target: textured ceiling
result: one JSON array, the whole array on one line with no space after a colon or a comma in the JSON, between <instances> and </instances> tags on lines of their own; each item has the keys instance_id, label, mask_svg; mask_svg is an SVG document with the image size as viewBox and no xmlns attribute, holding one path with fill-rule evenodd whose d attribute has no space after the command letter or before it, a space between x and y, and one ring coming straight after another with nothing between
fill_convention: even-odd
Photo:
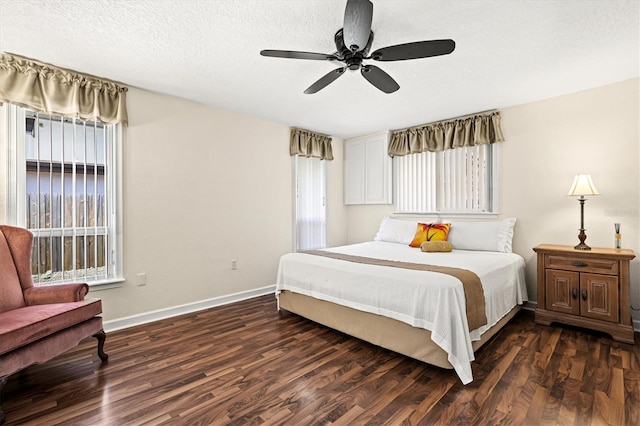
<instances>
[{"instance_id":1,"label":"textured ceiling","mask_svg":"<svg viewBox=\"0 0 640 426\"><path fill-rule=\"evenodd\" d=\"M374 0L373 27L375 38L372 49L414 41L448 38L456 40L456 49L451 55L407 61L375 63L400 83L400 91L387 95L377 90L357 72L349 72L317 94L303 95L305 88L338 65L330 62L260 57L261 49L277 49L332 53L335 49L332 36L342 25L345 1L300 1L127 0L0 0L0 50L119 81L125 84L340 137L348 137L388 129L397 129L494 108L502 108L638 77L640 57L640 1L570 0L424 1Z\"/></svg>"}]
</instances>

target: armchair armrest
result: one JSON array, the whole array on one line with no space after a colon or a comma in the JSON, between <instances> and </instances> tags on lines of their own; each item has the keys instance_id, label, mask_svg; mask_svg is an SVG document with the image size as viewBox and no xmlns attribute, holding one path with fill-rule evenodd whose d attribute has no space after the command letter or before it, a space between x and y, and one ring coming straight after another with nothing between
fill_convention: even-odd
<instances>
[{"instance_id":1,"label":"armchair armrest","mask_svg":"<svg viewBox=\"0 0 640 426\"><path fill-rule=\"evenodd\" d=\"M72 302L82 301L89 290L88 284L83 283L72 283L74 284L69 284L42 286L36 286L28 288L23 292L26 305L35 305Z\"/></svg>"}]
</instances>

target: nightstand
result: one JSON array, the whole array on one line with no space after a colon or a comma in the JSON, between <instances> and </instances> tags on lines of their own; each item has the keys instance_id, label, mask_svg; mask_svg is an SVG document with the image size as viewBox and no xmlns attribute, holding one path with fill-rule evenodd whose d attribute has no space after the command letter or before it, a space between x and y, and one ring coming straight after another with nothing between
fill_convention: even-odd
<instances>
[{"instance_id":1,"label":"nightstand","mask_svg":"<svg viewBox=\"0 0 640 426\"><path fill-rule=\"evenodd\" d=\"M537 292L538 306L535 312L535 323L546 325L556 322L600 331L610 334L614 340L634 344L634 333L629 310L629 262L636 256L632 250L624 249L593 248L588 251L577 251L571 246L542 244L533 249L537 254Z\"/></svg>"}]
</instances>

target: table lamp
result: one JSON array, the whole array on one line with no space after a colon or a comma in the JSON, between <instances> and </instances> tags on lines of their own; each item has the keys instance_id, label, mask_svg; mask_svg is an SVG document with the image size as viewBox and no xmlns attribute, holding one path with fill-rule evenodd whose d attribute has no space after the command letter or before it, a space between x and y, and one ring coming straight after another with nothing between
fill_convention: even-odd
<instances>
[{"instance_id":1,"label":"table lamp","mask_svg":"<svg viewBox=\"0 0 640 426\"><path fill-rule=\"evenodd\" d=\"M600 195L595 187L589 174L580 174L575 176L573 182L567 195L570 196L579 196L580 208L580 232L578 236L580 243L574 247L577 250L592 250L584 241L587 238L584 227L584 210L585 196L591 196Z\"/></svg>"}]
</instances>

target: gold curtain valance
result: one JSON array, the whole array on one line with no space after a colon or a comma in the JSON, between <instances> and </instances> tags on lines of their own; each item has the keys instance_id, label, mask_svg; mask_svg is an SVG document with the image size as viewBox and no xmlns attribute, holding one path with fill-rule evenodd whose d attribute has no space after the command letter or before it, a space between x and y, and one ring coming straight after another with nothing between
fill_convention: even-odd
<instances>
[{"instance_id":1,"label":"gold curtain valance","mask_svg":"<svg viewBox=\"0 0 640 426\"><path fill-rule=\"evenodd\" d=\"M76 117L86 120L98 120L107 124L121 123L127 126L128 120L126 105L126 96L127 88L113 82L56 67L19 56L3 53L0 57L0 102L6 102L50 114Z\"/></svg>"},{"instance_id":2,"label":"gold curtain valance","mask_svg":"<svg viewBox=\"0 0 640 426\"><path fill-rule=\"evenodd\" d=\"M332 146L331 145L332 138L328 136L315 133L307 130L292 128L291 130L290 147L290 155L298 155L306 157L310 157L319 158L323 160L333 160Z\"/></svg>"},{"instance_id":3,"label":"gold curtain valance","mask_svg":"<svg viewBox=\"0 0 640 426\"><path fill-rule=\"evenodd\" d=\"M489 113L482 113L461 118L432 123L398 131L392 132L388 152L390 156L401 156L428 151L433 152L462 147L493 143L504 140L500 124L500 114L497 110Z\"/></svg>"}]
</instances>

